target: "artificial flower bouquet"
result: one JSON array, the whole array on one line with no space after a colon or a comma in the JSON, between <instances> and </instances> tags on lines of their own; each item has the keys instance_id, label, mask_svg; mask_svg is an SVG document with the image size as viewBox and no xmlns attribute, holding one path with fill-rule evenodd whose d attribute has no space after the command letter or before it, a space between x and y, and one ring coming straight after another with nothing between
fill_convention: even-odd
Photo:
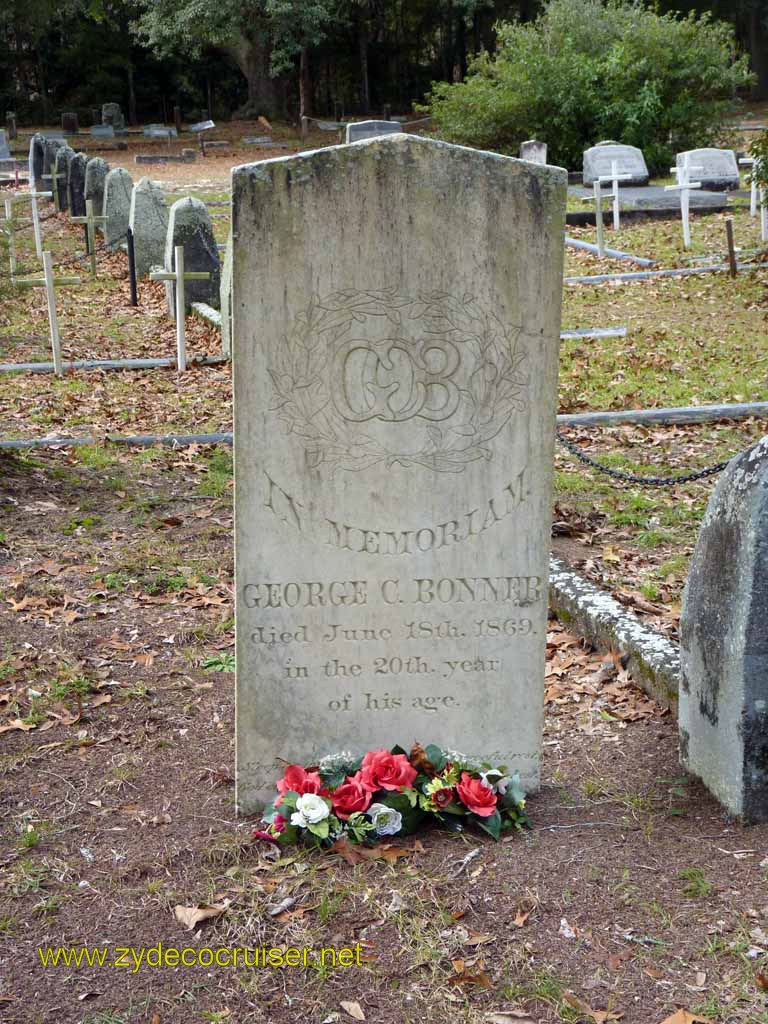
<instances>
[{"instance_id":1,"label":"artificial flower bouquet","mask_svg":"<svg viewBox=\"0 0 768 1024\"><path fill-rule=\"evenodd\" d=\"M527 822L519 776L507 774L506 769L431 744L425 748L416 743L408 755L402 747L369 751L361 759L346 751L324 757L317 766L306 768L296 764L288 766L277 784L278 795L263 819L265 826L253 835L283 845L304 841L327 847L342 838L355 843L373 843L384 837L409 835L430 820L453 831L463 831L466 826L474 823L497 840L503 831L522 828Z\"/></svg>"}]
</instances>

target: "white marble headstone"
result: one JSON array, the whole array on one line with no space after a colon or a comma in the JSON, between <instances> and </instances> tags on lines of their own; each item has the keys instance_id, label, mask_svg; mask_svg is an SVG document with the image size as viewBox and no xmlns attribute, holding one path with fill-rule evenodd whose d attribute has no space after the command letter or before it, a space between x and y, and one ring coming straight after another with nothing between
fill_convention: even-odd
<instances>
[{"instance_id":1,"label":"white marble headstone","mask_svg":"<svg viewBox=\"0 0 768 1024\"><path fill-rule=\"evenodd\" d=\"M399 122L382 120L369 120L360 122L347 123L345 139L346 143L351 143L365 139L378 137L389 134L402 132L402 126Z\"/></svg>"},{"instance_id":2,"label":"white marble headstone","mask_svg":"<svg viewBox=\"0 0 768 1024\"><path fill-rule=\"evenodd\" d=\"M614 161L619 174L630 174L631 178L620 181L620 187L648 185L649 174L642 151L636 147L605 141L583 152L583 185L589 188L599 176L611 174Z\"/></svg>"},{"instance_id":3,"label":"white marble headstone","mask_svg":"<svg viewBox=\"0 0 768 1024\"><path fill-rule=\"evenodd\" d=\"M235 401L237 685L237 795L240 812L252 812L270 797L285 761L311 764L327 752L432 742L507 763L530 791L538 786L543 700L551 487L561 303L566 172L514 159L402 134L238 167L233 170L233 354Z\"/></svg>"},{"instance_id":4,"label":"white marble headstone","mask_svg":"<svg viewBox=\"0 0 768 1024\"><path fill-rule=\"evenodd\" d=\"M690 178L702 182L702 189L717 191L736 189L740 188L740 177L738 165L734 151L730 149L705 148L681 152L676 155L676 166L680 167L687 163L691 169Z\"/></svg>"}]
</instances>

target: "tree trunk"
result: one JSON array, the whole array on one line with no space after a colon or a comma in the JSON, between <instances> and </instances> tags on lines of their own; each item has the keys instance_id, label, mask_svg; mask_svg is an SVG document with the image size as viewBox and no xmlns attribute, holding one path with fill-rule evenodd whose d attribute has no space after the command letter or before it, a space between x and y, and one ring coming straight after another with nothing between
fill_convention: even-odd
<instances>
[{"instance_id":1,"label":"tree trunk","mask_svg":"<svg viewBox=\"0 0 768 1024\"><path fill-rule=\"evenodd\" d=\"M49 118L49 100L47 92L47 85L43 61L38 50L37 55L37 73L42 109L43 122L47 123Z\"/></svg>"},{"instance_id":2,"label":"tree trunk","mask_svg":"<svg viewBox=\"0 0 768 1024\"><path fill-rule=\"evenodd\" d=\"M762 4L750 10L748 28L748 46L750 54L752 69L757 77L757 81L752 91L753 98L762 99L768 97L768 39L763 20Z\"/></svg>"},{"instance_id":3,"label":"tree trunk","mask_svg":"<svg viewBox=\"0 0 768 1024\"><path fill-rule=\"evenodd\" d=\"M308 47L302 47L300 54L299 89L299 119L304 116L311 116L313 112L312 95L312 82Z\"/></svg>"},{"instance_id":4,"label":"tree trunk","mask_svg":"<svg viewBox=\"0 0 768 1024\"><path fill-rule=\"evenodd\" d=\"M364 3L361 8L358 37L360 68L360 93L361 111L364 115L370 112L370 92L368 58L369 34L368 15L369 11L368 4Z\"/></svg>"},{"instance_id":5,"label":"tree trunk","mask_svg":"<svg viewBox=\"0 0 768 1024\"><path fill-rule=\"evenodd\" d=\"M280 116L283 112L283 105L281 101L282 83L269 75L270 56L268 48L263 42L241 36L235 44L228 49L247 82L248 98L245 108L238 113L251 117L262 115L272 118Z\"/></svg>"},{"instance_id":6,"label":"tree trunk","mask_svg":"<svg viewBox=\"0 0 768 1024\"><path fill-rule=\"evenodd\" d=\"M129 122L133 127L138 123L136 105L136 99L134 83L134 68L130 61L127 67L128 89L128 114Z\"/></svg>"}]
</instances>

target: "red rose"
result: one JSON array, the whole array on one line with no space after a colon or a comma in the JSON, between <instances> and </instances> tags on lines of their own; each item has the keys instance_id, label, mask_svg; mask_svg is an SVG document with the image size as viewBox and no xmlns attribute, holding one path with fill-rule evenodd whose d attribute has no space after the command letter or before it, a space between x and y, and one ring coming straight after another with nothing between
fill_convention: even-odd
<instances>
[{"instance_id":1,"label":"red rose","mask_svg":"<svg viewBox=\"0 0 768 1024\"><path fill-rule=\"evenodd\" d=\"M281 797L291 790L299 795L303 795L307 793L317 794L325 797L329 796L328 790L323 785L320 775L315 772L308 772L299 765L290 765L285 771L283 778L277 782L277 788ZM282 801L276 801L277 805Z\"/></svg>"},{"instance_id":2,"label":"red rose","mask_svg":"<svg viewBox=\"0 0 768 1024\"><path fill-rule=\"evenodd\" d=\"M399 791L413 786L417 773L403 754L392 754L385 750L369 751L364 757L360 774L364 785L373 791L380 789Z\"/></svg>"},{"instance_id":3,"label":"red rose","mask_svg":"<svg viewBox=\"0 0 768 1024\"><path fill-rule=\"evenodd\" d=\"M371 802L372 794L369 788L363 782L359 771L355 776L347 777L346 781L331 794L331 798L334 811L339 818L348 819L353 813L366 811Z\"/></svg>"},{"instance_id":4,"label":"red rose","mask_svg":"<svg viewBox=\"0 0 768 1024\"><path fill-rule=\"evenodd\" d=\"M432 801L438 809L443 809L454 800L454 790L450 787L446 787L435 792L430 795Z\"/></svg>"},{"instance_id":5,"label":"red rose","mask_svg":"<svg viewBox=\"0 0 768 1024\"><path fill-rule=\"evenodd\" d=\"M461 781L457 784L456 789L461 802L472 812L482 817L489 817L495 812L497 804L497 798L493 790L478 779L474 779L466 770L461 776Z\"/></svg>"}]
</instances>

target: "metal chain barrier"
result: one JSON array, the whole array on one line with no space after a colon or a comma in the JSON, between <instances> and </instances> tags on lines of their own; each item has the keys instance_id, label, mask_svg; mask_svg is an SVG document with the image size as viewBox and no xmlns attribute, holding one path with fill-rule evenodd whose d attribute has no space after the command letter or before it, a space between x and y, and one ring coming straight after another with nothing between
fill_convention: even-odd
<instances>
[{"instance_id":1,"label":"metal chain barrier","mask_svg":"<svg viewBox=\"0 0 768 1024\"><path fill-rule=\"evenodd\" d=\"M582 463L612 478L623 482L662 487L667 487L697 481L718 474L726 468L731 460L726 460L701 470L669 477L641 476L615 469L599 462L573 442L567 439L560 430L556 430L557 441Z\"/></svg>"}]
</instances>

